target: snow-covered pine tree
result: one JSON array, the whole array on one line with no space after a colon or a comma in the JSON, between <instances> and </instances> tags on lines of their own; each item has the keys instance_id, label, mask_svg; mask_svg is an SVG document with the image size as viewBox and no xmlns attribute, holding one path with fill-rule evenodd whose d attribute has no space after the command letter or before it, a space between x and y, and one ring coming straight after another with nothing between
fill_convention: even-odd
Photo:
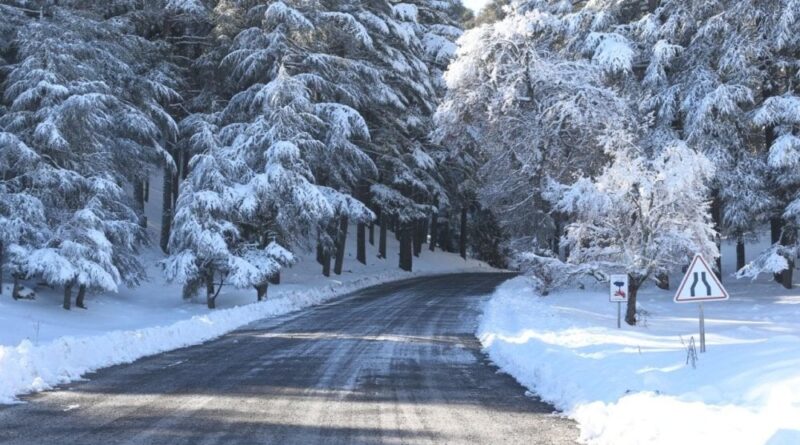
<instances>
[{"instance_id":1,"label":"snow-covered pine tree","mask_svg":"<svg viewBox=\"0 0 800 445\"><path fill-rule=\"evenodd\" d=\"M161 111L160 103L169 89L157 76L150 77L147 54L157 50L135 36L126 33L125 25L94 16L88 11L72 11L52 5L45 16L21 29L14 40L17 56L5 81L4 100L10 105L0 124L9 132L14 134L40 158L40 167L21 191L40 201L44 207L50 236L43 245L29 252L17 271L27 277L39 277L49 284L65 287L64 307L69 309L72 288L78 287L79 306L83 306L83 296L90 290L115 291L120 283L136 285L143 276L143 269L136 256L136 248L144 240L139 220L126 191L152 165L164 161L165 153L157 142L162 136L162 121L169 128L170 118Z\"/></svg>"},{"instance_id":2,"label":"snow-covered pine tree","mask_svg":"<svg viewBox=\"0 0 800 445\"><path fill-rule=\"evenodd\" d=\"M565 239L569 248L569 262L583 265L592 264L603 270L621 270L629 275L629 296L625 320L631 325L636 324L636 295L641 285L658 274L675 270L686 264L694 254L699 253L708 258L714 258L719 254L714 239L716 235L710 220L708 209L708 182L713 177L714 167L706 157L680 142L664 148L653 158L640 153L635 149L614 150L612 163L594 181L584 177L568 187L557 187L551 194L556 210L573 215L575 219L567 228Z\"/></svg>"},{"instance_id":3,"label":"snow-covered pine tree","mask_svg":"<svg viewBox=\"0 0 800 445\"><path fill-rule=\"evenodd\" d=\"M599 171L608 159L597 139L603 132L629 127L635 123L627 102L613 90L604 86L604 70L584 60L573 61L549 56L548 39L541 40L540 34L557 34L563 25L554 16L541 13L514 12L500 22L469 30L461 40L458 56L445 76L450 89L437 114L437 139L465 152L460 159L474 158L479 165L479 198L483 204L496 212L500 223L515 245L524 250L529 249L534 239L558 252L557 244L564 222L559 214L552 214L542 194L551 180L569 184L582 174L591 175ZM545 33L544 26L553 27Z\"/></svg>"}]
</instances>

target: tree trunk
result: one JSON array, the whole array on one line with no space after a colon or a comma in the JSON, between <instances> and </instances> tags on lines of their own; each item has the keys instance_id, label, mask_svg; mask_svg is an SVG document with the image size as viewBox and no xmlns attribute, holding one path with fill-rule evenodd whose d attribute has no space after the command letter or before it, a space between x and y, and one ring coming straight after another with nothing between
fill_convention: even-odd
<instances>
[{"instance_id":1,"label":"tree trunk","mask_svg":"<svg viewBox=\"0 0 800 445\"><path fill-rule=\"evenodd\" d=\"M346 216L342 216L339 220L339 236L336 242L336 261L333 266L333 273L341 276L344 265L344 252L347 247L347 234L348 220Z\"/></svg>"},{"instance_id":2,"label":"tree trunk","mask_svg":"<svg viewBox=\"0 0 800 445\"><path fill-rule=\"evenodd\" d=\"M139 221L139 225L143 228L147 228L147 220L145 214L145 196L144 181L138 181L138 180L134 182L134 201L138 215Z\"/></svg>"},{"instance_id":3,"label":"tree trunk","mask_svg":"<svg viewBox=\"0 0 800 445\"><path fill-rule=\"evenodd\" d=\"M554 230L553 237L551 243L551 247L552 251L556 258L564 260L565 258L561 256L560 252L561 234L561 223L558 217L555 214L553 217Z\"/></svg>"},{"instance_id":4,"label":"tree trunk","mask_svg":"<svg viewBox=\"0 0 800 445\"><path fill-rule=\"evenodd\" d=\"M89 309L85 306L84 301L86 293L87 290L85 285L80 285L76 299L76 307L83 309Z\"/></svg>"},{"instance_id":5,"label":"tree trunk","mask_svg":"<svg viewBox=\"0 0 800 445\"><path fill-rule=\"evenodd\" d=\"M397 241L400 241L401 231L402 230L400 222L399 215L393 215L393 225L395 237Z\"/></svg>"},{"instance_id":6,"label":"tree trunk","mask_svg":"<svg viewBox=\"0 0 800 445\"><path fill-rule=\"evenodd\" d=\"M793 289L793 274L795 267L795 258L787 259L788 264L788 268L781 273L781 283L785 289ZM796 244L797 230L795 227L786 227L785 225L781 243L786 246L790 246Z\"/></svg>"},{"instance_id":7,"label":"tree trunk","mask_svg":"<svg viewBox=\"0 0 800 445\"><path fill-rule=\"evenodd\" d=\"M20 281L18 276L14 275L12 278L13 280L12 293L12 297L14 300L18 300L20 296L19 295L19 294L21 290L21 286Z\"/></svg>"},{"instance_id":8,"label":"tree trunk","mask_svg":"<svg viewBox=\"0 0 800 445\"><path fill-rule=\"evenodd\" d=\"M461 209L461 222L460 245L460 256L465 259L467 258L467 222L468 210L466 206Z\"/></svg>"},{"instance_id":9,"label":"tree trunk","mask_svg":"<svg viewBox=\"0 0 800 445\"><path fill-rule=\"evenodd\" d=\"M172 188L173 177L172 173L168 167L164 167L163 187L162 220L160 246L163 252L168 253L168 244L170 236L173 209Z\"/></svg>"},{"instance_id":10,"label":"tree trunk","mask_svg":"<svg viewBox=\"0 0 800 445\"><path fill-rule=\"evenodd\" d=\"M326 249L323 253L322 264L323 268L322 272L325 277L330 277L331 267L331 254Z\"/></svg>"},{"instance_id":11,"label":"tree trunk","mask_svg":"<svg viewBox=\"0 0 800 445\"><path fill-rule=\"evenodd\" d=\"M627 303L625 319L626 323L632 326L636 326L636 302L638 290L640 286L639 281L632 276L629 275L629 294Z\"/></svg>"},{"instance_id":12,"label":"tree trunk","mask_svg":"<svg viewBox=\"0 0 800 445\"><path fill-rule=\"evenodd\" d=\"M358 261L366 266L366 224L362 223L358 223L357 228L357 261Z\"/></svg>"},{"instance_id":13,"label":"tree trunk","mask_svg":"<svg viewBox=\"0 0 800 445\"><path fill-rule=\"evenodd\" d=\"M322 244L318 241L316 249L316 258L317 262L321 265L324 265L324 250Z\"/></svg>"},{"instance_id":14,"label":"tree trunk","mask_svg":"<svg viewBox=\"0 0 800 445\"><path fill-rule=\"evenodd\" d=\"M737 272L745 267L746 262L745 253L745 246L743 238L740 235L737 240L736 250L737 262Z\"/></svg>"},{"instance_id":15,"label":"tree trunk","mask_svg":"<svg viewBox=\"0 0 800 445\"><path fill-rule=\"evenodd\" d=\"M446 252L453 252L452 245L452 238L450 232L450 222L448 221L442 228L440 235L441 239L440 243L440 247Z\"/></svg>"},{"instance_id":16,"label":"tree trunk","mask_svg":"<svg viewBox=\"0 0 800 445\"><path fill-rule=\"evenodd\" d=\"M257 292L257 301L261 301L265 300L267 295L268 289L268 283L262 283L264 284L256 285L255 288Z\"/></svg>"},{"instance_id":17,"label":"tree trunk","mask_svg":"<svg viewBox=\"0 0 800 445\"><path fill-rule=\"evenodd\" d=\"M770 223L771 241L773 245L779 243L781 240L781 234L783 226L783 219L780 217L774 217L770 219ZM781 273L777 273L773 275L775 282L781 283L783 282L783 278Z\"/></svg>"},{"instance_id":18,"label":"tree trunk","mask_svg":"<svg viewBox=\"0 0 800 445\"><path fill-rule=\"evenodd\" d=\"M375 245L374 228L375 224L372 221L369 225L369 244L373 246Z\"/></svg>"},{"instance_id":19,"label":"tree trunk","mask_svg":"<svg viewBox=\"0 0 800 445\"><path fill-rule=\"evenodd\" d=\"M426 234L423 227L422 220L415 222L413 226L413 254L415 257L419 257L422 249L423 239Z\"/></svg>"},{"instance_id":20,"label":"tree trunk","mask_svg":"<svg viewBox=\"0 0 800 445\"><path fill-rule=\"evenodd\" d=\"M400 244L399 267L402 270L410 272L412 271L412 265L413 257L412 252L413 248L412 244L413 230L411 224L405 224L400 230Z\"/></svg>"},{"instance_id":21,"label":"tree trunk","mask_svg":"<svg viewBox=\"0 0 800 445\"><path fill-rule=\"evenodd\" d=\"M431 218L430 229L430 235L429 248L431 252L435 251L437 241L438 221L438 214L434 213Z\"/></svg>"},{"instance_id":22,"label":"tree trunk","mask_svg":"<svg viewBox=\"0 0 800 445\"><path fill-rule=\"evenodd\" d=\"M70 310L71 308L71 298L72 290L74 283L75 282L70 282L66 284L64 288L63 305L62 305L65 310Z\"/></svg>"},{"instance_id":23,"label":"tree trunk","mask_svg":"<svg viewBox=\"0 0 800 445\"><path fill-rule=\"evenodd\" d=\"M380 224L379 239L379 258L386 259L387 257L387 222L385 214L381 218Z\"/></svg>"},{"instance_id":24,"label":"tree trunk","mask_svg":"<svg viewBox=\"0 0 800 445\"><path fill-rule=\"evenodd\" d=\"M149 202L150 192L150 182L148 177L144 182L144 201L145 203Z\"/></svg>"},{"instance_id":25,"label":"tree trunk","mask_svg":"<svg viewBox=\"0 0 800 445\"><path fill-rule=\"evenodd\" d=\"M281 274L279 270L272 275L270 276L268 280L270 284L279 285L281 281Z\"/></svg>"},{"instance_id":26,"label":"tree trunk","mask_svg":"<svg viewBox=\"0 0 800 445\"><path fill-rule=\"evenodd\" d=\"M669 275L666 273L661 273L656 275L656 285L661 289L665 290L669 290L670 288Z\"/></svg>"},{"instance_id":27,"label":"tree trunk","mask_svg":"<svg viewBox=\"0 0 800 445\"><path fill-rule=\"evenodd\" d=\"M216 305L215 303L216 297L214 293L215 289L214 280L213 282L214 277L214 273L215 272L211 271L206 274L205 280L207 297L207 307L210 309L215 309Z\"/></svg>"},{"instance_id":28,"label":"tree trunk","mask_svg":"<svg viewBox=\"0 0 800 445\"><path fill-rule=\"evenodd\" d=\"M722 282L722 265L721 242L722 216L722 203L717 190L715 190L712 194L711 214L714 227L716 233L715 242L718 249L719 256L716 259L716 270L714 271L718 279Z\"/></svg>"}]
</instances>

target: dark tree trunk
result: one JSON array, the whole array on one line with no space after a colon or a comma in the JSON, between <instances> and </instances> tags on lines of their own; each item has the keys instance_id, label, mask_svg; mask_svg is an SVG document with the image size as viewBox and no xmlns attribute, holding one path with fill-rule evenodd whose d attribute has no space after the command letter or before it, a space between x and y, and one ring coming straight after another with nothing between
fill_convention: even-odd
<instances>
[{"instance_id":1,"label":"dark tree trunk","mask_svg":"<svg viewBox=\"0 0 800 445\"><path fill-rule=\"evenodd\" d=\"M745 244L743 239L740 235L737 240L736 250L737 262L737 271L738 271L745 267L746 262L745 253Z\"/></svg>"},{"instance_id":2,"label":"dark tree trunk","mask_svg":"<svg viewBox=\"0 0 800 445\"><path fill-rule=\"evenodd\" d=\"M14 275L13 278L12 297L14 300L18 300L20 296L19 295L21 288L20 280L18 276Z\"/></svg>"},{"instance_id":3,"label":"dark tree trunk","mask_svg":"<svg viewBox=\"0 0 800 445\"><path fill-rule=\"evenodd\" d=\"M85 285L80 285L76 299L76 307L83 309L89 309L85 306L84 301L86 293L87 290Z\"/></svg>"},{"instance_id":4,"label":"dark tree trunk","mask_svg":"<svg viewBox=\"0 0 800 445\"><path fill-rule=\"evenodd\" d=\"M366 224L362 223L358 223L357 228L357 261L358 261L366 266Z\"/></svg>"},{"instance_id":5,"label":"dark tree trunk","mask_svg":"<svg viewBox=\"0 0 800 445\"><path fill-rule=\"evenodd\" d=\"M783 227L784 222L781 217L774 217L770 219L770 223L771 241L773 245L779 243L781 240L781 235ZM781 273L775 273L774 276L774 280L779 283L783 283L783 278Z\"/></svg>"},{"instance_id":6,"label":"dark tree trunk","mask_svg":"<svg viewBox=\"0 0 800 445\"><path fill-rule=\"evenodd\" d=\"M160 242L160 246L163 252L168 253L168 243L169 241L171 228L173 207L172 188L173 177L172 173L168 167L164 167L163 188L162 219Z\"/></svg>"},{"instance_id":7,"label":"dark tree trunk","mask_svg":"<svg viewBox=\"0 0 800 445\"><path fill-rule=\"evenodd\" d=\"M412 252L413 248L412 244L413 230L411 224L405 224L400 230L400 245L399 268L405 271L412 272L412 265L413 257Z\"/></svg>"},{"instance_id":8,"label":"dark tree trunk","mask_svg":"<svg viewBox=\"0 0 800 445\"><path fill-rule=\"evenodd\" d=\"M787 259L788 264L788 268L781 273L781 283L785 289L793 289L793 274L795 267L795 261L793 257L792 259ZM785 227L781 241L783 245L788 246L794 245L796 243L797 233L797 228L793 227Z\"/></svg>"},{"instance_id":9,"label":"dark tree trunk","mask_svg":"<svg viewBox=\"0 0 800 445\"><path fill-rule=\"evenodd\" d=\"M380 224L379 237L379 258L386 259L387 257L387 223L388 223L385 213L381 218Z\"/></svg>"},{"instance_id":10,"label":"dark tree trunk","mask_svg":"<svg viewBox=\"0 0 800 445\"><path fill-rule=\"evenodd\" d=\"M449 252L453 252L452 245L452 238L450 232L450 222L448 221L442 228L440 235L441 239L440 246L444 251Z\"/></svg>"},{"instance_id":11,"label":"dark tree trunk","mask_svg":"<svg viewBox=\"0 0 800 445\"><path fill-rule=\"evenodd\" d=\"M189 171L189 164L191 156L187 153L183 152L181 155L181 159L182 163L181 168L181 176L184 180L188 177Z\"/></svg>"},{"instance_id":12,"label":"dark tree trunk","mask_svg":"<svg viewBox=\"0 0 800 445\"><path fill-rule=\"evenodd\" d=\"M423 225L422 221L415 221L413 228L413 254L415 257L419 257L422 249L423 240L426 234Z\"/></svg>"},{"instance_id":13,"label":"dark tree trunk","mask_svg":"<svg viewBox=\"0 0 800 445\"><path fill-rule=\"evenodd\" d=\"M714 271L718 279L722 282L722 265L721 242L722 216L722 202L719 196L719 192L715 190L712 194L711 214L714 227L714 229L717 233L715 240L718 249L719 255L716 260L716 270Z\"/></svg>"},{"instance_id":14,"label":"dark tree trunk","mask_svg":"<svg viewBox=\"0 0 800 445\"><path fill-rule=\"evenodd\" d=\"M149 178L145 180L143 184L144 186L144 201L145 203L149 202L150 196L150 183Z\"/></svg>"},{"instance_id":15,"label":"dark tree trunk","mask_svg":"<svg viewBox=\"0 0 800 445\"><path fill-rule=\"evenodd\" d=\"M321 243L319 242L317 243L316 252L316 259L319 264L322 265L324 264L324 249Z\"/></svg>"},{"instance_id":16,"label":"dark tree trunk","mask_svg":"<svg viewBox=\"0 0 800 445\"><path fill-rule=\"evenodd\" d=\"M71 308L71 301L72 289L75 283L71 282L66 284L64 288L63 303L62 307L66 310L70 310Z\"/></svg>"},{"instance_id":17,"label":"dark tree trunk","mask_svg":"<svg viewBox=\"0 0 800 445\"><path fill-rule=\"evenodd\" d=\"M560 220L557 215L553 217L554 231L551 246L554 255L558 258L564 259L560 254L561 230L561 224Z\"/></svg>"},{"instance_id":18,"label":"dark tree trunk","mask_svg":"<svg viewBox=\"0 0 800 445\"><path fill-rule=\"evenodd\" d=\"M323 267L322 272L325 277L330 277L331 269L331 256L330 252L326 249L323 253L322 261L322 265Z\"/></svg>"},{"instance_id":19,"label":"dark tree trunk","mask_svg":"<svg viewBox=\"0 0 800 445\"><path fill-rule=\"evenodd\" d=\"M656 276L656 285L661 289L665 290L669 290L670 288L669 275L666 273L661 273L657 275Z\"/></svg>"},{"instance_id":20,"label":"dark tree trunk","mask_svg":"<svg viewBox=\"0 0 800 445\"><path fill-rule=\"evenodd\" d=\"M434 213L431 218L430 229L430 235L429 248L431 252L435 251L437 241L438 221L438 214Z\"/></svg>"},{"instance_id":21,"label":"dark tree trunk","mask_svg":"<svg viewBox=\"0 0 800 445\"><path fill-rule=\"evenodd\" d=\"M401 230L402 230L400 222L399 215L394 215L393 218L393 225L395 237L398 242L400 239L401 234Z\"/></svg>"},{"instance_id":22,"label":"dark tree trunk","mask_svg":"<svg viewBox=\"0 0 800 445\"><path fill-rule=\"evenodd\" d=\"M342 274L344 257L346 248L346 241L349 222L347 216L342 216L340 219L340 224L336 248L336 255L334 267L334 272L337 276Z\"/></svg>"},{"instance_id":23,"label":"dark tree trunk","mask_svg":"<svg viewBox=\"0 0 800 445\"><path fill-rule=\"evenodd\" d=\"M461 226L460 241L459 245L460 249L460 256L465 259L467 258L467 222L468 210L466 206L461 209Z\"/></svg>"},{"instance_id":24,"label":"dark tree trunk","mask_svg":"<svg viewBox=\"0 0 800 445\"><path fill-rule=\"evenodd\" d=\"M369 225L369 244L373 246L375 245L374 228L375 224L372 221Z\"/></svg>"},{"instance_id":25,"label":"dark tree trunk","mask_svg":"<svg viewBox=\"0 0 800 445\"><path fill-rule=\"evenodd\" d=\"M147 219L145 215L145 194L144 181L134 181L134 200L139 219L139 225L144 228L148 227L147 226Z\"/></svg>"},{"instance_id":26,"label":"dark tree trunk","mask_svg":"<svg viewBox=\"0 0 800 445\"><path fill-rule=\"evenodd\" d=\"M627 303L625 319L626 323L632 326L636 326L636 301L639 287L641 286L640 281L629 275L629 294Z\"/></svg>"},{"instance_id":27,"label":"dark tree trunk","mask_svg":"<svg viewBox=\"0 0 800 445\"><path fill-rule=\"evenodd\" d=\"M216 299L215 292L214 278L214 274L212 270L206 274L205 280L207 299L207 307L210 309L215 309L216 305L215 301Z\"/></svg>"},{"instance_id":28,"label":"dark tree trunk","mask_svg":"<svg viewBox=\"0 0 800 445\"><path fill-rule=\"evenodd\" d=\"M279 285L281 281L281 274L279 270L272 275L270 276L268 280L270 284Z\"/></svg>"},{"instance_id":29,"label":"dark tree trunk","mask_svg":"<svg viewBox=\"0 0 800 445\"><path fill-rule=\"evenodd\" d=\"M265 300L267 295L268 289L268 283L262 283L264 284L256 285L255 288L257 292L257 301L261 301Z\"/></svg>"}]
</instances>

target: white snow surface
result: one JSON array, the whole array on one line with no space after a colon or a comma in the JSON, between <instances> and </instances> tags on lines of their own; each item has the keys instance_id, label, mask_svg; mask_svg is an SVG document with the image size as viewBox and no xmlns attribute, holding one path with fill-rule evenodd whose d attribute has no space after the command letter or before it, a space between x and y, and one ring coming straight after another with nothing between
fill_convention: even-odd
<instances>
[{"instance_id":1,"label":"white snow surface","mask_svg":"<svg viewBox=\"0 0 800 445\"><path fill-rule=\"evenodd\" d=\"M122 288L118 294L87 295L88 311L77 308L65 312L61 307L61 290L51 290L32 283L24 283L36 291L36 299L12 301L8 284L0 298L0 403L15 403L18 395L47 389L79 379L86 373L112 365L131 362L145 356L208 341L257 320L284 314L327 301L350 292L376 284L425 275L462 272L491 271L492 267L475 260L464 260L457 255L438 251L430 252L426 243L419 258L414 258L413 273L404 272L397 268L398 245L392 232L388 233L387 260L377 259L377 247L367 244L367 267L355 261L355 229L349 234L343 275L325 278L313 255L302 256L298 264L283 271L280 285L270 285L267 301L257 304L255 291L224 287L217 301L218 310L207 310L204 301L186 302L182 300L180 286L165 283L155 263L164 257L156 248L146 252L150 281L135 289ZM149 229L154 239L159 227L154 223ZM377 245L378 231L376 226L375 235Z\"/></svg>"},{"instance_id":2,"label":"white snow surface","mask_svg":"<svg viewBox=\"0 0 800 445\"><path fill-rule=\"evenodd\" d=\"M579 423L582 443L623 445L630 444L800 444L800 287L790 291L767 279L753 282L726 277L723 281L731 295L730 301L705 303L707 353L699 353L698 304L674 304L672 299L679 276L672 278L673 289L667 292L649 286L639 294L639 307L647 312L642 326L616 328L616 305L609 302L606 286L562 290L545 297L536 295L524 276L503 284L485 304L483 317L477 334L491 358L505 372ZM692 337L696 343L699 358L694 369L687 361L687 347Z\"/></svg>"},{"instance_id":3,"label":"white snow surface","mask_svg":"<svg viewBox=\"0 0 800 445\"><path fill-rule=\"evenodd\" d=\"M616 329L616 309L603 290L565 291L545 297L536 296L525 278L518 278L504 284L487 304L478 335L493 361L521 383L580 423L582 442L594 444L800 444L800 324L800 295L796 292L777 295L766 286L755 293L743 293L740 286L733 286L731 301L705 304L708 353L700 354L696 369L687 363L687 345L692 336L697 343L697 304L673 304L670 292L648 289L642 296L641 306L650 312L644 327Z\"/></svg>"}]
</instances>

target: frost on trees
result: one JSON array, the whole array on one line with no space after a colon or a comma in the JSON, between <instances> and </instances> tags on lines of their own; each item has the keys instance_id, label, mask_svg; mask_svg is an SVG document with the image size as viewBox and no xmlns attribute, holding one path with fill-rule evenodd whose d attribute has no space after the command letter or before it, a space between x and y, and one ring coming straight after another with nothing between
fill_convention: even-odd
<instances>
[{"instance_id":1,"label":"frost on trees","mask_svg":"<svg viewBox=\"0 0 800 445\"><path fill-rule=\"evenodd\" d=\"M716 235L709 217L707 184L714 172L713 166L705 156L689 148L683 142L677 141L665 147L654 159L641 155L634 149L617 151L613 155L613 162L593 181L584 177L572 185L552 192L555 208L574 217L574 221L567 228L565 239L569 246L569 262L575 264L594 264L598 269L623 271L629 275L630 292L625 320L633 326L636 322L636 294L641 285L660 273L670 272L686 264L697 252L708 258L716 258L719 254L714 239Z\"/></svg>"},{"instance_id":2,"label":"frost on trees","mask_svg":"<svg viewBox=\"0 0 800 445\"><path fill-rule=\"evenodd\" d=\"M41 232L46 238L34 244L17 245L12 256L25 256L12 269L17 276L42 279L50 285L64 287L64 308L70 309L72 289L78 290L78 306L83 307L85 294L90 291L116 291L120 284L135 285L145 276L136 251L144 240L139 218L126 190L140 179L150 166L165 160L165 152L158 142L172 121L160 105L170 90L150 71L146 55L155 48L127 33L122 25L55 7L48 11L48 17L32 22L18 32L16 37L17 61L12 65L5 82L4 100L10 105L0 121L7 132L15 134L38 158L35 174L28 174L26 181L18 181L16 192L41 205L47 230Z\"/></svg>"}]
</instances>

